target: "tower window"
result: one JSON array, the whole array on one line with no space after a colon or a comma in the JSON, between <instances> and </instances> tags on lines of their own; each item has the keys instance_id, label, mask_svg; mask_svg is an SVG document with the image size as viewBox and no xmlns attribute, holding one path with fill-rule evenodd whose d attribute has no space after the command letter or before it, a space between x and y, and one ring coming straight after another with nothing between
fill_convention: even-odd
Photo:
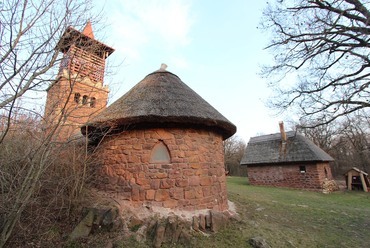
<instances>
[{"instance_id":1,"label":"tower window","mask_svg":"<svg viewBox=\"0 0 370 248\"><path fill-rule=\"evenodd\" d=\"M94 97L92 97L90 101L90 107L93 108L96 106L96 98Z\"/></svg>"},{"instance_id":2,"label":"tower window","mask_svg":"<svg viewBox=\"0 0 370 248\"><path fill-rule=\"evenodd\" d=\"M170 155L167 146L161 141L157 143L152 150L150 156L150 163L170 163Z\"/></svg>"},{"instance_id":3,"label":"tower window","mask_svg":"<svg viewBox=\"0 0 370 248\"><path fill-rule=\"evenodd\" d=\"M86 95L84 95L82 99L82 104L85 105L87 104L88 100L88 96Z\"/></svg>"},{"instance_id":4,"label":"tower window","mask_svg":"<svg viewBox=\"0 0 370 248\"><path fill-rule=\"evenodd\" d=\"M81 102L80 101L80 97L81 97L80 93L75 93L74 96L74 101L77 103Z\"/></svg>"},{"instance_id":5,"label":"tower window","mask_svg":"<svg viewBox=\"0 0 370 248\"><path fill-rule=\"evenodd\" d=\"M299 166L300 173L306 173L306 166Z\"/></svg>"}]
</instances>

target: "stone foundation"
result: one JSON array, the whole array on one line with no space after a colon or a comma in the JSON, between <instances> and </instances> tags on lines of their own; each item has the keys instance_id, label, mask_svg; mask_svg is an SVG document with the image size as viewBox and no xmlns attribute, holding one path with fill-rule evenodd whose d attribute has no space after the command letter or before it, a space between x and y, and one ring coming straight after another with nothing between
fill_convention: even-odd
<instances>
[{"instance_id":1,"label":"stone foundation","mask_svg":"<svg viewBox=\"0 0 370 248\"><path fill-rule=\"evenodd\" d=\"M69 240L75 242L81 238L86 240L89 236L100 235L106 233L110 233L108 243L104 245L101 244L102 247L112 247L121 246L123 240L134 239L140 243L144 243L151 247L162 247L162 245L169 247L180 245L188 246L192 244L192 240L199 235L212 235L227 227L227 225L233 221L240 221L240 218L235 211L235 207L232 202L228 202L229 210L221 212L207 209L203 210L193 211L174 210L160 207L133 207L130 201L121 201L108 197L102 192L93 189L89 191L90 199L95 199L91 202L93 206L89 204L82 209L80 221L69 235ZM111 238L119 234L119 238ZM94 238L91 238L90 245L93 242Z\"/></svg>"},{"instance_id":2,"label":"stone foundation","mask_svg":"<svg viewBox=\"0 0 370 248\"><path fill-rule=\"evenodd\" d=\"M96 180L98 189L112 195L115 199L128 200L137 205L144 205L191 211L205 209L211 209L217 211L227 210L228 206L224 165L223 139L221 135L210 131L190 129L162 128L135 130L126 131L114 136L106 137L99 146L96 154L100 161ZM169 157L167 161L162 152L156 157L154 147L160 147L159 149L167 149Z\"/></svg>"},{"instance_id":3,"label":"stone foundation","mask_svg":"<svg viewBox=\"0 0 370 248\"><path fill-rule=\"evenodd\" d=\"M302 189L317 190L321 190L325 179L332 179L332 175L330 167L328 163L309 163L311 164L306 164L276 165L270 165L248 166L247 170L248 174L249 183L253 185L263 185L294 188ZM306 172L301 172L300 166L304 166Z\"/></svg>"}]
</instances>

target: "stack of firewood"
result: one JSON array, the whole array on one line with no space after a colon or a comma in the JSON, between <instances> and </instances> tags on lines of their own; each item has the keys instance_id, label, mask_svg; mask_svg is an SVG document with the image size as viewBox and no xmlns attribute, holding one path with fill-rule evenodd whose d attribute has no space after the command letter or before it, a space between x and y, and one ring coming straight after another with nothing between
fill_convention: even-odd
<instances>
[{"instance_id":1,"label":"stack of firewood","mask_svg":"<svg viewBox=\"0 0 370 248\"><path fill-rule=\"evenodd\" d=\"M322 186L323 192L323 193L327 194L334 191L338 190L339 188L335 180L333 180L325 179Z\"/></svg>"}]
</instances>

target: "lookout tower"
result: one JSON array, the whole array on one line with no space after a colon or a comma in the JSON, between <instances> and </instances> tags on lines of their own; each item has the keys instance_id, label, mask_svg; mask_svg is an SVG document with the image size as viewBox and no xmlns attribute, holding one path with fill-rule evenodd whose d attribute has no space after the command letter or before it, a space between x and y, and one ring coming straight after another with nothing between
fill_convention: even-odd
<instances>
[{"instance_id":1,"label":"lookout tower","mask_svg":"<svg viewBox=\"0 0 370 248\"><path fill-rule=\"evenodd\" d=\"M60 141L65 141L80 133L80 127L87 122L89 118L93 117L106 107L108 98L109 88L104 83L105 61L114 51L114 49L96 40L93 33L91 22L89 20L81 32L69 26L65 31L57 45L57 49L63 53L57 78L55 82L47 89L47 100L45 110L45 116L48 131L58 126L56 138Z\"/></svg>"}]
</instances>

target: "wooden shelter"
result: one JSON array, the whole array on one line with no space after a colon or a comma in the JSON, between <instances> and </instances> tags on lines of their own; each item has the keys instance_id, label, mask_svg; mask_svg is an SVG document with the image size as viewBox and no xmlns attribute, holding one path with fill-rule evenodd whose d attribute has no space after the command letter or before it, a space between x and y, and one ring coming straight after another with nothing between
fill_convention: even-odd
<instances>
[{"instance_id":1,"label":"wooden shelter","mask_svg":"<svg viewBox=\"0 0 370 248\"><path fill-rule=\"evenodd\" d=\"M348 191L349 190L354 190L352 189L358 190L362 190L366 192L368 192L370 187L370 181L369 183L368 173L365 172L355 167L353 167L345 173L346 183Z\"/></svg>"},{"instance_id":2,"label":"wooden shelter","mask_svg":"<svg viewBox=\"0 0 370 248\"><path fill-rule=\"evenodd\" d=\"M306 137L293 131L285 132L282 123L280 123L280 133L259 136L251 138L248 144L244 155L240 164L243 166L247 166L247 170L249 182L253 185L266 185L284 187L309 189L312 190L321 190L325 180L333 180L331 171L330 162L334 160L333 158L317 146L310 140Z\"/></svg>"}]
</instances>

